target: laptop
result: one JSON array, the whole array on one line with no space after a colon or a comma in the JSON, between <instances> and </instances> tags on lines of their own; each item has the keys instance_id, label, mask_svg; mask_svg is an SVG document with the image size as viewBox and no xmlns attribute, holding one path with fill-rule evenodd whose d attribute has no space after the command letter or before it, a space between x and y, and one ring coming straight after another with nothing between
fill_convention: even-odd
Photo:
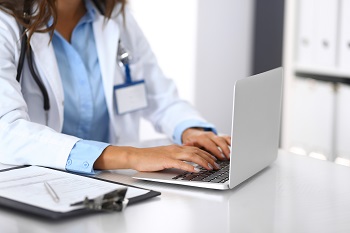
<instances>
[{"instance_id":1,"label":"laptop","mask_svg":"<svg viewBox=\"0 0 350 233\"><path fill-rule=\"evenodd\" d=\"M276 159L279 145L280 127L282 98L283 82L283 70L281 67L269 71L239 80L235 84L233 98L233 106L231 136L231 145L230 160L226 161L220 161L221 169L216 171L208 171L202 167L200 174L186 172L176 169L168 169L158 172L138 172L133 177L137 179L160 182L183 185L222 190L231 189L259 172L268 166Z\"/></svg>"}]
</instances>

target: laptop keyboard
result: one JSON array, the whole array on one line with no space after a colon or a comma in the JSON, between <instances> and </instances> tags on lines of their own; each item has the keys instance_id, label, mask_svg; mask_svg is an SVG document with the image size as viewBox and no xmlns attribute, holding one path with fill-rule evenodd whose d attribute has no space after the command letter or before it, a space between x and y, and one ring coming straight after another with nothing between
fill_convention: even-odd
<instances>
[{"instance_id":1,"label":"laptop keyboard","mask_svg":"<svg viewBox=\"0 0 350 233\"><path fill-rule=\"evenodd\" d=\"M214 170L210 171L204 168L200 167L200 172L198 173L185 172L172 178L174 180L179 180L196 181L200 181L216 183L224 183L229 180L229 161L218 161L216 162L220 165L221 169L217 170Z\"/></svg>"}]
</instances>

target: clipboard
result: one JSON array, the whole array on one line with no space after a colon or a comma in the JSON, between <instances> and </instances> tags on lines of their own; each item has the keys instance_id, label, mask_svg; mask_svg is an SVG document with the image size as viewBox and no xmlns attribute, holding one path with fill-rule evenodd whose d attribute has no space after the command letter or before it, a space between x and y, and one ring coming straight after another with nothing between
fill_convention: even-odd
<instances>
[{"instance_id":1,"label":"clipboard","mask_svg":"<svg viewBox=\"0 0 350 233\"><path fill-rule=\"evenodd\" d=\"M21 166L19 167L15 167L3 170L0 170L0 186L2 183L1 179L4 173L10 172L12 173L8 173L9 176L17 173L16 170L20 172L25 171L21 169L31 170L30 169L43 171L55 174L62 175L62 179L66 179L66 177L77 180L105 186L111 190L114 186L117 188L123 187L133 191L137 193L141 193L141 195L134 195L128 199L127 206L129 206L160 195L161 193L159 192L130 185L128 185L117 182L106 180L95 177L91 177L78 174L75 174L64 171L48 168L32 166ZM78 209L74 209L66 211L55 210L41 206L33 204L26 203L27 199L12 198L7 195L3 193L0 193L0 202L0 206L17 211L28 214L54 220L63 219L79 216L85 215L89 214L100 213L100 211L84 208L84 206L79 207ZM3 183L7 183L8 187L10 181L6 181ZM3 192L3 189L0 188L0 192ZM46 195L50 198L47 192ZM39 185L40 181L38 182L37 186ZM44 189L40 190L44 192ZM56 182L58 182L56 178Z\"/></svg>"}]
</instances>

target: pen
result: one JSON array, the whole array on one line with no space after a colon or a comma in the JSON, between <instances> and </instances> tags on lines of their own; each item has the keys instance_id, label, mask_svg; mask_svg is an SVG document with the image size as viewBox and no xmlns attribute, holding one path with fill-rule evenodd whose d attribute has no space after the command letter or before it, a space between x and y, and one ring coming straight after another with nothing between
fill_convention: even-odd
<instances>
[{"instance_id":1,"label":"pen","mask_svg":"<svg viewBox=\"0 0 350 233\"><path fill-rule=\"evenodd\" d=\"M47 191L54 201L57 203L59 202L59 198L57 194L48 182L47 183L45 180L44 185Z\"/></svg>"}]
</instances>

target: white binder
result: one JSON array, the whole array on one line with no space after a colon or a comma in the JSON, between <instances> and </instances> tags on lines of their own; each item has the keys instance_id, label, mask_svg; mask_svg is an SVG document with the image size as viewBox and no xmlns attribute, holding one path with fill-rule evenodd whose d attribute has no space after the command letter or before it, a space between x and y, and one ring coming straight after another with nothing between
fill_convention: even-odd
<instances>
[{"instance_id":1,"label":"white binder","mask_svg":"<svg viewBox=\"0 0 350 233\"><path fill-rule=\"evenodd\" d=\"M337 98L336 127L337 125L336 132L336 146L335 150L336 152L335 156L342 158L350 159L350 86L345 85L340 83L337 94Z\"/></svg>"},{"instance_id":2,"label":"white binder","mask_svg":"<svg viewBox=\"0 0 350 233\"><path fill-rule=\"evenodd\" d=\"M292 87L293 95L294 96L291 108L292 112L291 117L291 125L289 150L297 153L311 156L316 154L318 158L325 159L331 159L333 148L332 144L333 132L333 120L334 96L332 84L305 78L298 78L296 77Z\"/></svg>"},{"instance_id":3,"label":"white binder","mask_svg":"<svg viewBox=\"0 0 350 233\"><path fill-rule=\"evenodd\" d=\"M350 24L349 26L350 20L350 0L340 0L340 10L341 8L340 17L340 31L339 36L340 34L339 43L339 68L344 71L349 71L350 74Z\"/></svg>"},{"instance_id":4,"label":"white binder","mask_svg":"<svg viewBox=\"0 0 350 233\"><path fill-rule=\"evenodd\" d=\"M317 4L315 4L316 29L315 52L315 60L318 65L333 68L336 66L336 60L338 24L338 8L339 0L317 0Z\"/></svg>"},{"instance_id":5,"label":"white binder","mask_svg":"<svg viewBox=\"0 0 350 233\"><path fill-rule=\"evenodd\" d=\"M298 30L297 37L297 63L305 67L320 67L335 68L336 64L337 52L338 16L338 12L339 0L299 0L297 21L298 20L297 26Z\"/></svg>"},{"instance_id":6,"label":"white binder","mask_svg":"<svg viewBox=\"0 0 350 233\"><path fill-rule=\"evenodd\" d=\"M299 0L297 20L298 20L297 25L298 30L297 33L297 62L303 65L312 65L314 61L315 45L315 11L314 11L317 0Z\"/></svg>"}]
</instances>

